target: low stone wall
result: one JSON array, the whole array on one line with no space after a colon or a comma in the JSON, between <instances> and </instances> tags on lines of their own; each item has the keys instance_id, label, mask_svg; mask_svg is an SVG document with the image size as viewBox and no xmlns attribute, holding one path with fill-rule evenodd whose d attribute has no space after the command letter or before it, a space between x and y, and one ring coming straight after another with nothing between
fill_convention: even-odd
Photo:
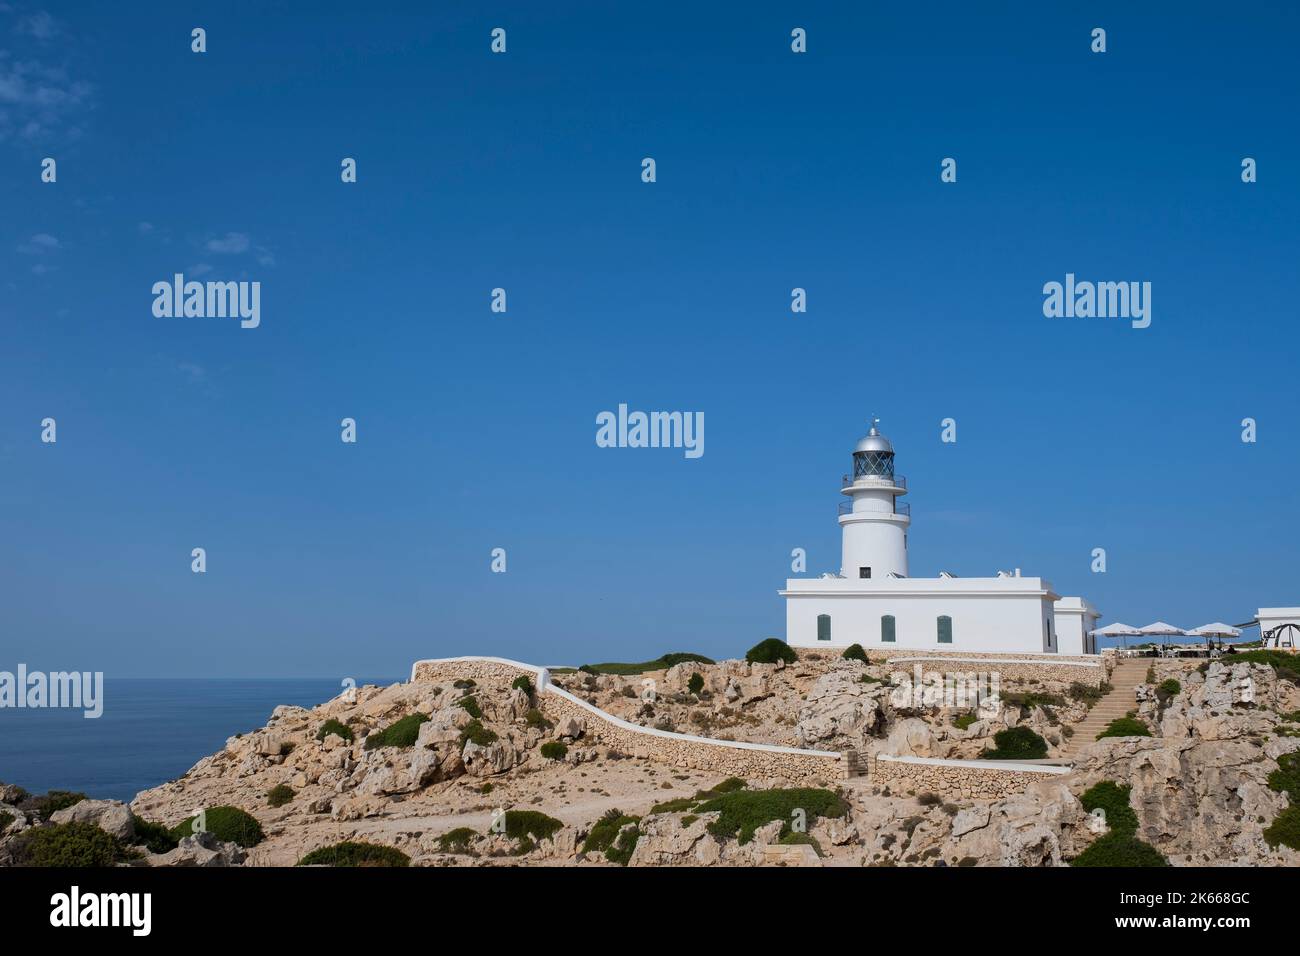
<instances>
[{"instance_id":1,"label":"low stone wall","mask_svg":"<svg viewBox=\"0 0 1300 956\"><path fill-rule=\"evenodd\" d=\"M872 763L871 782L876 785L887 786L894 790L907 790L974 799L997 799L1023 792L1031 784L1040 780L1069 773L1071 768L1046 765L1015 764L1008 762L976 760L949 760L934 758L877 755Z\"/></svg>"},{"instance_id":2,"label":"low stone wall","mask_svg":"<svg viewBox=\"0 0 1300 956\"><path fill-rule=\"evenodd\" d=\"M497 679L509 682L526 673L539 691L538 705L549 717L562 721L571 717L583 723L586 735L621 753L689 769L706 770L722 775L752 778L778 778L801 784L829 783L846 776L845 763L840 753L717 740L641 727L618 718L550 683L547 670L503 659L470 657L418 661L412 666L412 682L443 682L461 679Z\"/></svg>"},{"instance_id":3,"label":"low stone wall","mask_svg":"<svg viewBox=\"0 0 1300 956\"><path fill-rule=\"evenodd\" d=\"M909 652L887 658L887 665L912 674L917 663L921 666L923 674L937 672L947 673L996 672L1005 680L1077 682L1092 687L1098 687L1108 679L1110 663L1099 657L1071 657L986 654L965 654Z\"/></svg>"}]
</instances>

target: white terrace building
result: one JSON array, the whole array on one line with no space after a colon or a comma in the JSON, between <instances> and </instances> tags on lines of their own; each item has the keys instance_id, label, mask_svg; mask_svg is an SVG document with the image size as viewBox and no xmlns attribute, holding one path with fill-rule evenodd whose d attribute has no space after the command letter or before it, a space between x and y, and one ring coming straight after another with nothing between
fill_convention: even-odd
<instances>
[{"instance_id":1,"label":"white terrace building","mask_svg":"<svg viewBox=\"0 0 1300 956\"><path fill-rule=\"evenodd\" d=\"M839 522L842 529L842 566L840 572L813 579L791 579L786 582L787 641L791 646L841 648L856 643L866 648L1017 653L1095 654L1092 631L1100 615L1087 600L1075 597L1061 598L1043 578L1021 576L1019 569L990 577L968 578L942 573L937 578L913 578L908 575L907 536L911 521L909 506L898 499L907 494L907 480L894 472L894 449L874 424L853 451L853 473L843 479Z\"/></svg>"}]
</instances>

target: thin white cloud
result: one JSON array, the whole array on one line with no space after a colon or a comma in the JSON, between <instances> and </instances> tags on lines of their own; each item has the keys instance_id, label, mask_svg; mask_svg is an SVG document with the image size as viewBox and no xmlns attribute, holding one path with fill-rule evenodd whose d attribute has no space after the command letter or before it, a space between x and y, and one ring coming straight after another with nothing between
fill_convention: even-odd
<instances>
[{"instance_id":1,"label":"thin white cloud","mask_svg":"<svg viewBox=\"0 0 1300 956\"><path fill-rule=\"evenodd\" d=\"M250 248L251 242L247 234L235 232L228 232L224 237L209 239L205 245L207 251L217 254L240 254L245 252Z\"/></svg>"},{"instance_id":2,"label":"thin white cloud","mask_svg":"<svg viewBox=\"0 0 1300 956\"><path fill-rule=\"evenodd\" d=\"M39 11L33 14L20 18L16 27L17 33L26 34L41 40L49 40L60 32L60 26L53 16L45 11Z\"/></svg>"},{"instance_id":3,"label":"thin white cloud","mask_svg":"<svg viewBox=\"0 0 1300 956\"><path fill-rule=\"evenodd\" d=\"M52 252L61 248L61 243L57 238L47 233L37 233L16 248L21 253L29 255L42 255Z\"/></svg>"}]
</instances>

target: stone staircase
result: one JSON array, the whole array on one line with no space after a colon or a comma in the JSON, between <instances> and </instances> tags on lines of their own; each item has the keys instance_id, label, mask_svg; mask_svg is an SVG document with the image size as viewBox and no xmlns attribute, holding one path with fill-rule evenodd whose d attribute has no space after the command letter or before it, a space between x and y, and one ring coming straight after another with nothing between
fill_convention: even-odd
<instances>
[{"instance_id":1,"label":"stone staircase","mask_svg":"<svg viewBox=\"0 0 1300 956\"><path fill-rule=\"evenodd\" d=\"M1118 661L1110 678L1112 690L1092 707L1083 721L1075 727L1075 734L1065 742L1064 753L1072 753L1094 742L1097 736L1114 720L1137 708L1135 686L1146 681L1146 675L1151 662L1143 658L1131 658Z\"/></svg>"}]
</instances>

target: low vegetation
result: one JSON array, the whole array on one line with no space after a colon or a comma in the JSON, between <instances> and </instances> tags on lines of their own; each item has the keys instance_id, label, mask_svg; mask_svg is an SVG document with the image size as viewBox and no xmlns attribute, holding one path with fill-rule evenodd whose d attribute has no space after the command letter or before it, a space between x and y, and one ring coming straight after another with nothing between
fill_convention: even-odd
<instances>
[{"instance_id":1,"label":"low vegetation","mask_svg":"<svg viewBox=\"0 0 1300 956\"><path fill-rule=\"evenodd\" d=\"M16 837L17 845L12 849L18 865L36 867L111 867L138 857L139 853L98 827L88 822L70 822L33 828Z\"/></svg>"},{"instance_id":2,"label":"low vegetation","mask_svg":"<svg viewBox=\"0 0 1300 956\"><path fill-rule=\"evenodd\" d=\"M1135 717L1126 716L1114 719L1101 733L1096 736L1097 740L1113 737L1152 737L1150 730L1144 722Z\"/></svg>"},{"instance_id":3,"label":"low vegetation","mask_svg":"<svg viewBox=\"0 0 1300 956\"><path fill-rule=\"evenodd\" d=\"M985 750L979 757L988 760L1021 760L1040 759L1047 756L1048 746L1044 738L1025 725L998 731L994 736L994 748Z\"/></svg>"},{"instance_id":4,"label":"low vegetation","mask_svg":"<svg viewBox=\"0 0 1300 956\"><path fill-rule=\"evenodd\" d=\"M561 741L550 741L541 745L540 752L542 757L551 760L563 760L566 756L568 752L567 746Z\"/></svg>"},{"instance_id":5,"label":"low vegetation","mask_svg":"<svg viewBox=\"0 0 1300 956\"><path fill-rule=\"evenodd\" d=\"M1112 781L1101 781L1082 794L1080 800L1085 810L1091 814L1098 810L1102 811L1108 828L1112 832L1132 835L1136 833L1138 826L1138 819L1130 803L1131 786L1118 784Z\"/></svg>"},{"instance_id":6,"label":"low vegetation","mask_svg":"<svg viewBox=\"0 0 1300 956\"><path fill-rule=\"evenodd\" d=\"M528 727L544 730L548 730L553 728L553 723L544 716L540 710L534 707L529 709L525 714L525 722Z\"/></svg>"},{"instance_id":7,"label":"low vegetation","mask_svg":"<svg viewBox=\"0 0 1300 956\"><path fill-rule=\"evenodd\" d=\"M477 832L468 827L458 827L438 837L437 842L439 851L444 853L463 854L473 855L472 846L478 836Z\"/></svg>"},{"instance_id":8,"label":"low vegetation","mask_svg":"<svg viewBox=\"0 0 1300 956\"><path fill-rule=\"evenodd\" d=\"M311 851L298 861L297 866L364 867L407 867L410 863L409 856L395 848L362 842L345 841Z\"/></svg>"},{"instance_id":9,"label":"low vegetation","mask_svg":"<svg viewBox=\"0 0 1300 956\"><path fill-rule=\"evenodd\" d=\"M795 663L798 659L797 653L786 643L776 638L767 638L754 646L747 652L745 658L747 662L754 663L772 664L782 661L788 664Z\"/></svg>"},{"instance_id":10,"label":"low vegetation","mask_svg":"<svg viewBox=\"0 0 1300 956\"><path fill-rule=\"evenodd\" d=\"M697 672L693 672L687 682L687 689L692 694L698 696L704 688L704 678Z\"/></svg>"},{"instance_id":11,"label":"low vegetation","mask_svg":"<svg viewBox=\"0 0 1300 956\"><path fill-rule=\"evenodd\" d=\"M469 695L462 698L455 703L464 710L473 718L482 720L483 714L475 696Z\"/></svg>"},{"instance_id":12,"label":"low vegetation","mask_svg":"<svg viewBox=\"0 0 1300 956\"><path fill-rule=\"evenodd\" d=\"M665 654L654 660L635 663L622 663L616 662L582 665L579 670L587 673L626 676L633 676L652 671L665 670L678 664L687 663L715 664L712 659L693 653L677 652Z\"/></svg>"},{"instance_id":13,"label":"low vegetation","mask_svg":"<svg viewBox=\"0 0 1300 956\"><path fill-rule=\"evenodd\" d=\"M422 713L413 713L399 719L382 730L371 733L365 740L365 749L369 750L381 747L412 747L418 738L419 726L430 718Z\"/></svg>"},{"instance_id":14,"label":"low vegetation","mask_svg":"<svg viewBox=\"0 0 1300 956\"><path fill-rule=\"evenodd\" d=\"M870 661L868 654L860 644L854 643L845 649L841 655L843 659L858 661L869 665Z\"/></svg>"},{"instance_id":15,"label":"low vegetation","mask_svg":"<svg viewBox=\"0 0 1300 956\"><path fill-rule=\"evenodd\" d=\"M1072 861L1071 865L1077 867L1166 867L1170 864L1156 848L1130 834L1112 831L1096 840Z\"/></svg>"},{"instance_id":16,"label":"low vegetation","mask_svg":"<svg viewBox=\"0 0 1300 956\"><path fill-rule=\"evenodd\" d=\"M264 839L264 834L260 824L252 815L237 807L223 805L209 808L204 813L203 829L212 833L215 838L224 842L233 842L244 848L254 847ZM182 822L172 829L171 834L178 840L194 834L194 824L199 819L197 815Z\"/></svg>"},{"instance_id":17,"label":"low vegetation","mask_svg":"<svg viewBox=\"0 0 1300 956\"><path fill-rule=\"evenodd\" d=\"M972 725L977 722L978 718L976 714L972 713L963 713L953 717L951 722L954 727L963 730L967 729Z\"/></svg>"},{"instance_id":18,"label":"low vegetation","mask_svg":"<svg viewBox=\"0 0 1300 956\"><path fill-rule=\"evenodd\" d=\"M1263 836L1270 846L1275 848L1279 845L1284 845L1293 849L1300 850L1300 805L1292 805L1283 810L1263 832Z\"/></svg>"},{"instance_id":19,"label":"low vegetation","mask_svg":"<svg viewBox=\"0 0 1300 956\"><path fill-rule=\"evenodd\" d=\"M535 688L528 676L524 675L520 675L514 679L511 685L512 689L518 689L523 691L530 699L534 696Z\"/></svg>"},{"instance_id":20,"label":"low vegetation","mask_svg":"<svg viewBox=\"0 0 1300 956\"><path fill-rule=\"evenodd\" d=\"M750 842L758 828L778 820L782 822L780 837L792 832L791 822L797 817L795 811L802 811L803 822L810 828L819 817L841 817L848 811L848 803L837 793L826 789L810 788L754 790L743 789L721 795L700 804L696 809L701 813L716 812L720 815L709 827L709 832L720 838L736 837L741 845Z\"/></svg>"},{"instance_id":21,"label":"low vegetation","mask_svg":"<svg viewBox=\"0 0 1300 956\"><path fill-rule=\"evenodd\" d=\"M498 740L498 735L489 728L485 728L479 720L475 719L470 721L461 731L458 744L463 748L466 742L471 742L480 747L487 747Z\"/></svg>"},{"instance_id":22,"label":"low vegetation","mask_svg":"<svg viewBox=\"0 0 1300 956\"><path fill-rule=\"evenodd\" d=\"M354 735L352 729L345 724L334 718L330 718L323 723L316 734L317 741L323 741L325 737L331 734L337 735L346 742L351 743L354 739Z\"/></svg>"},{"instance_id":23,"label":"low vegetation","mask_svg":"<svg viewBox=\"0 0 1300 956\"><path fill-rule=\"evenodd\" d=\"M1243 662L1265 664L1272 666L1279 677L1295 684L1300 684L1300 657L1281 650L1272 650L1260 649L1237 654L1223 658L1225 663L1239 663Z\"/></svg>"},{"instance_id":24,"label":"low vegetation","mask_svg":"<svg viewBox=\"0 0 1300 956\"><path fill-rule=\"evenodd\" d=\"M165 853L175 848L178 844L178 840L173 834L171 829L162 824L147 820L132 814L136 845L142 845L152 853L158 854Z\"/></svg>"},{"instance_id":25,"label":"low vegetation","mask_svg":"<svg viewBox=\"0 0 1300 956\"><path fill-rule=\"evenodd\" d=\"M289 786L285 784L278 784L267 793L268 805L273 808L278 808L287 804L293 800L296 794L294 790Z\"/></svg>"},{"instance_id":26,"label":"low vegetation","mask_svg":"<svg viewBox=\"0 0 1300 956\"><path fill-rule=\"evenodd\" d=\"M531 839L536 840L547 839L563 827L562 822L541 812L528 810L507 810L504 815L504 835L517 840Z\"/></svg>"},{"instance_id":27,"label":"low vegetation","mask_svg":"<svg viewBox=\"0 0 1300 956\"><path fill-rule=\"evenodd\" d=\"M626 815L617 809L611 809L593 824L587 837L582 846L582 852L587 853L600 852L609 860L623 866L628 864L640 835L635 826L640 821L640 817ZM629 834L621 834L624 827L632 827Z\"/></svg>"}]
</instances>

